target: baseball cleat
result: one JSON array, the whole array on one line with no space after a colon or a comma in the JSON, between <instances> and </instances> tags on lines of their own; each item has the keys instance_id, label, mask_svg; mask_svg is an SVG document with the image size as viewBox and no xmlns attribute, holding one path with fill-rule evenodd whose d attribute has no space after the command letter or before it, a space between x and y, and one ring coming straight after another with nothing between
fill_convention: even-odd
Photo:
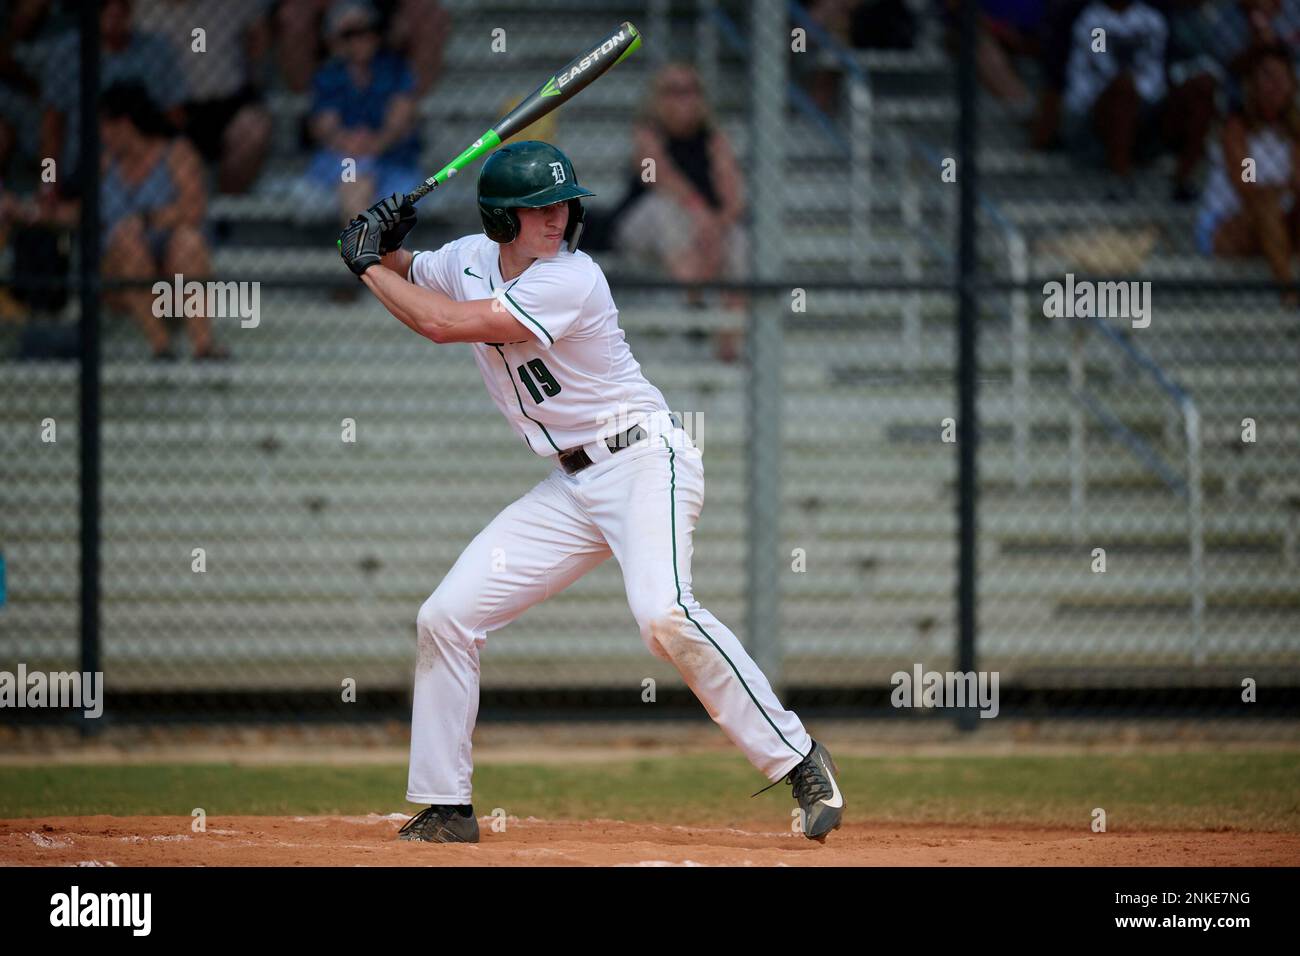
<instances>
[{"instance_id":1,"label":"baseball cleat","mask_svg":"<svg viewBox=\"0 0 1300 956\"><path fill-rule=\"evenodd\" d=\"M401 828L398 835L398 840L438 843L478 843L480 839L479 826L472 810L468 816L461 814L455 806L435 805L427 808L408 820Z\"/></svg>"},{"instance_id":2,"label":"baseball cleat","mask_svg":"<svg viewBox=\"0 0 1300 956\"><path fill-rule=\"evenodd\" d=\"M814 740L813 749L803 761L790 771L785 779L792 787L792 792L803 813L803 827L805 836L823 843L828 834L841 826L844 802L836 777L837 769L828 751Z\"/></svg>"}]
</instances>

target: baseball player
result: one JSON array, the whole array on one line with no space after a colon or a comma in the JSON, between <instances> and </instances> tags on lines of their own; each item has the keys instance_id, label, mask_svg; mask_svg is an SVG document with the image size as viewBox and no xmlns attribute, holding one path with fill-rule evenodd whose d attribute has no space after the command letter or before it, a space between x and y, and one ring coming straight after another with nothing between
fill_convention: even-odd
<instances>
[{"instance_id":1,"label":"baseball player","mask_svg":"<svg viewBox=\"0 0 1300 956\"><path fill-rule=\"evenodd\" d=\"M416 221L414 208L394 194L351 221L338 243L346 264L395 318L436 344L469 343L491 398L529 449L557 465L545 478L501 512L472 540L417 614L418 637L407 800L430 805L404 825L399 838L440 843L479 841L479 827L471 805L471 741L479 700L479 655L489 634L570 585L612 555L619 561L632 614L651 653L673 664L719 726L773 786L784 777L799 805L805 836L821 841L841 824L844 802L830 754L782 704L736 636L694 598L692 587L692 541L704 494L701 454L638 365L627 343L601 267L579 249L587 190L579 185L568 157L549 143L528 141L502 146L486 160L476 187L484 233L465 236L434 251L407 252L400 245Z\"/></svg>"}]
</instances>

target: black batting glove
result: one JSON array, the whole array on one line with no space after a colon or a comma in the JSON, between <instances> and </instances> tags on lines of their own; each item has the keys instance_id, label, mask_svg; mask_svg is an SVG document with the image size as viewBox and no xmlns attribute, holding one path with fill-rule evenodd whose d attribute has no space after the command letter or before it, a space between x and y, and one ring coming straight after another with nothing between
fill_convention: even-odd
<instances>
[{"instance_id":1,"label":"black batting glove","mask_svg":"<svg viewBox=\"0 0 1300 956\"><path fill-rule=\"evenodd\" d=\"M368 210L352 220L341 234L338 243L340 254L351 271L359 278L372 266L378 265L381 259L380 245L382 237L382 224L373 212Z\"/></svg>"},{"instance_id":2,"label":"black batting glove","mask_svg":"<svg viewBox=\"0 0 1300 956\"><path fill-rule=\"evenodd\" d=\"M372 205L367 211L375 214L382 225L381 240L379 250L382 255L386 255L400 248L404 239L415 225L417 218L414 206L401 194L395 193L390 196Z\"/></svg>"}]
</instances>

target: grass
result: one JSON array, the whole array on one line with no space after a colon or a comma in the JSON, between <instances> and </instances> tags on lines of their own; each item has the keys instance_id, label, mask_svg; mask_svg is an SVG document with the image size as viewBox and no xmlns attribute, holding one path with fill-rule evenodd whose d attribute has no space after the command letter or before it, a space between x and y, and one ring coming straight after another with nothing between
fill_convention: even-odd
<instances>
[{"instance_id":1,"label":"grass","mask_svg":"<svg viewBox=\"0 0 1300 956\"><path fill-rule=\"evenodd\" d=\"M1146 828L1270 830L1300 832L1300 753L1198 753L1125 756L1055 756L837 759L852 819L902 823L1085 825L1095 807L1106 809L1110 831ZM178 764L174 765L65 765L0 767L0 818L105 814L187 815L198 806L211 815L298 815L411 811L405 800L405 766L250 766L227 764ZM482 814L500 806L512 815L560 819L604 818L713 825L787 818L793 805L784 784L750 800L764 782L741 757L686 756L563 765L484 765L475 773L475 807Z\"/></svg>"}]
</instances>

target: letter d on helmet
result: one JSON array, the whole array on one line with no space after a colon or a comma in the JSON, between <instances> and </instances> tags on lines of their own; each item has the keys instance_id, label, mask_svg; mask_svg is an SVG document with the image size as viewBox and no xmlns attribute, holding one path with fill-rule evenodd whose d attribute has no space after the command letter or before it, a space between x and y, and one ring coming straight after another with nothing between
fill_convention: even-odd
<instances>
[{"instance_id":1,"label":"letter d on helmet","mask_svg":"<svg viewBox=\"0 0 1300 956\"><path fill-rule=\"evenodd\" d=\"M519 235L519 220L514 210L519 207L539 208L563 201L569 202L570 214L564 237L570 252L576 251L583 227L584 211L580 198L595 195L579 185L571 163L565 154L550 144L539 141L525 141L501 146L484 163L478 178L478 204L485 234L497 243L509 243Z\"/></svg>"}]
</instances>

